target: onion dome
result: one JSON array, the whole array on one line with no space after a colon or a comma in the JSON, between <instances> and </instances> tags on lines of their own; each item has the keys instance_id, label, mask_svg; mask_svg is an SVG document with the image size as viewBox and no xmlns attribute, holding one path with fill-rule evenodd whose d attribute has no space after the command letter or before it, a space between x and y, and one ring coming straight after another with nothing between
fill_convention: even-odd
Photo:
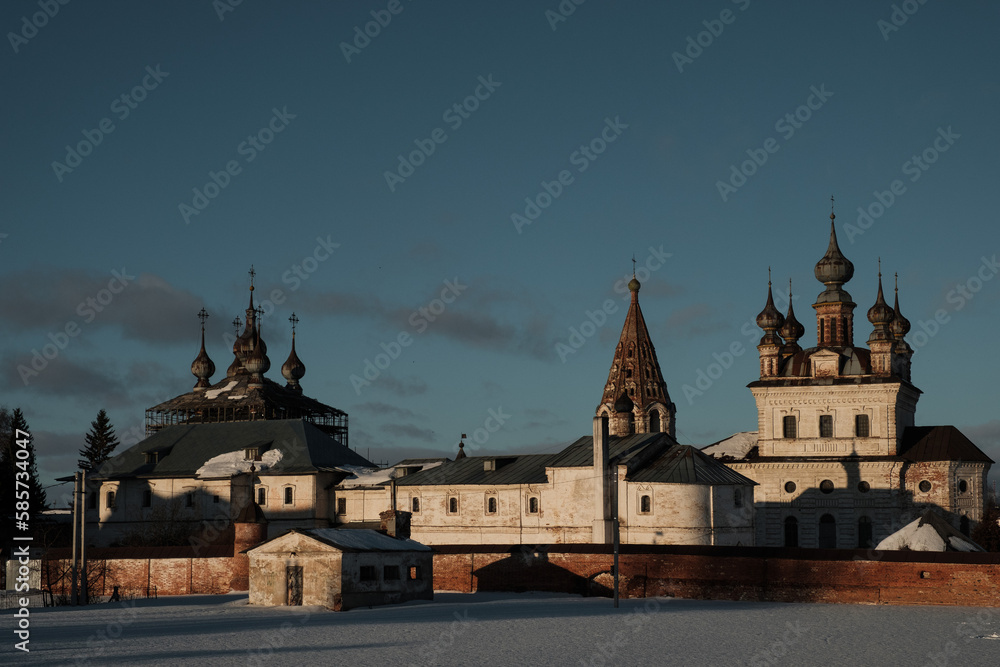
<instances>
[{"instance_id":1,"label":"onion dome","mask_svg":"<svg viewBox=\"0 0 1000 667\"><path fill-rule=\"evenodd\" d=\"M910 322L902 315L899 307L898 296L898 273L896 277L895 296L895 300L893 312L893 317L890 323L890 329L896 339L900 342L910 330L911 326Z\"/></svg>"},{"instance_id":2,"label":"onion dome","mask_svg":"<svg viewBox=\"0 0 1000 667\"><path fill-rule=\"evenodd\" d=\"M848 282L854 275L854 265L841 253L837 240L834 221L835 216L831 211L831 228L829 245L825 255L817 263L814 270L815 277L821 282L828 285L833 284L842 284Z\"/></svg>"},{"instance_id":3,"label":"onion dome","mask_svg":"<svg viewBox=\"0 0 1000 667\"><path fill-rule=\"evenodd\" d=\"M634 404L633 402L625 391L623 391L614 404L614 409L616 413L631 413L634 409Z\"/></svg>"},{"instance_id":4,"label":"onion dome","mask_svg":"<svg viewBox=\"0 0 1000 667\"><path fill-rule=\"evenodd\" d=\"M634 275L633 278L628 284L628 288L630 292L637 293L641 286L640 282L639 282Z\"/></svg>"},{"instance_id":5,"label":"onion dome","mask_svg":"<svg viewBox=\"0 0 1000 667\"><path fill-rule=\"evenodd\" d=\"M878 290L876 302L869 310L867 315L868 319L876 328L885 327L891 322L894 316L894 312L884 300L883 291L881 280L881 272L879 272L878 279Z\"/></svg>"},{"instance_id":6,"label":"onion dome","mask_svg":"<svg viewBox=\"0 0 1000 667\"><path fill-rule=\"evenodd\" d=\"M789 301L788 312L784 319L784 324L780 327L779 334L789 345L793 345L805 334L805 327L795 318L793 309L791 287L791 279L789 282Z\"/></svg>"},{"instance_id":7,"label":"onion dome","mask_svg":"<svg viewBox=\"0 0 1000 667\"><path fill-rule=\"evenodd\" d=\"M773 334L784 325L785 319L776 308L773 301L771 282L769 278L767 301L763 310L757 315L756 324L768 334Z\"/></svg>"},{"instance_id":8,"label":"onion dome","mask_svg":"<svg viewBox=\"0 0 1000 667\"><path fill-rule=\"evenodd\" d=\"M263 386L263 374L269 370L270 366L270 361L266 354L266 348L260 336L260 329L256 328L256 338L254 348L249 354L244 362L244 366L251 375L250 386Z\"/></svg>"},{"instance_id":9,"label":"onion dome","mask_svg":"<svg viewBox=\"0 0 1000 667\"><path fill-rule=\"evenodd\" d=\"M851 279L854 273L854 265L841 252L837 241L834 221L835 215L831 212L830 242L826 253L816 265L814 271L815 278L824 284L826 288L817 298L817 303L844 303L853 306L850 294L842 289L842 285Z\"/></svg>"},{"instance_id":10,"label":"onion dome","mask_svg":"<svg viewBox=\"0 0 1000 667\"><path fill-rule=\"evenodd\" d=\"M196 389L203 389L211 385L209 379L214 373L216 369L214 364L207 354L205 349L204 322L208 315L206 310L202 308L198 315L202 322L201 331L201 347L198 355L191 365L191 372L198 380L195 386Z\"/></svg>"},{"instance_id":11,"label":"onion dome","mask_svg":"<svg viewBox=\"0 0 1000 667\"><path fill-rule=\"evenodd\" d=\"M227 370L226 377L231 378L235 377L239 372L242 366L242 365L238 357L234 357L233 361Z\"/></svg>"},{"instance_id":12,"label":"onion dome","mask_svg":"<svg viewBox=\"0 0 1000 667\"><path fill-rule=\"evenodd\" d=\"M297 356L295 348L295 325L299 319L293 314L289 319L292 323L292 342L291 351L289 356L282 366L281 372L287 383L287 388L300 391L299 381L304 375L306 370L304 365Z\"/></svg>"}]
</instances>

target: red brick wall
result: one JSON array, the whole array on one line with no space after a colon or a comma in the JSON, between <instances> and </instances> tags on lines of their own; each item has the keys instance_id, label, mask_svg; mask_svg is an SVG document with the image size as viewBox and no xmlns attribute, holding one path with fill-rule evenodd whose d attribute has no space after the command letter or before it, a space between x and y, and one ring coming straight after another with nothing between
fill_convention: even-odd
<instances>
[{"instance_id":1,"label":"red brick wall","mask_svg":"<svg viewBox=\"0 0 1000 667\"><path fill-rule=\"evenodd\" d=\"M156 586L156 595L214 594L227 593L233 589L233 557L213 558L145 558L89 560L88 565L88 589L91 596L110 596L115 585L124 590L135 591L138 595L145 596L148 587ZM69 595L71 590L71 580L67 573L71 565L70 560L49 560L43 562L43 587L50 587L54 595Z\"/></svg>"},{"instance_id":2,"label":"red brick wall","mask_svg":"<svg viewBox=\"0 0 1000 667\"><path fill-rule=\"evenodd\" d=\"M1000 606L1000 554L918 554L910 552L886 553L842 550L838 552L822 550L750 549L741 554L732 548L654 548L645 552L634 549L620 555L622 597L672 596L681 598L807 602ZM505 547L437 547L434 562L434 590L470 592L478 590L505 591L543 590L607 596L612 585L611 571L613 556L600 546L566 549L566 545L555 545L541 558Z\"/></svg>"}]
</instances>

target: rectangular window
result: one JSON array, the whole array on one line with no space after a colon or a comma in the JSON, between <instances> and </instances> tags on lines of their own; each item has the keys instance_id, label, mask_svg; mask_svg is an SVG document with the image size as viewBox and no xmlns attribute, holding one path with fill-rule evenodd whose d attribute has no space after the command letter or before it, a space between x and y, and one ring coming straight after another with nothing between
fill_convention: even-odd
<instances>
[{"instance_id":1,"label":"rectangular window","mask_svg":"<svg viewBox=\"0 0 1000 667\"><path fill-rule=\"evenodd\" d=\"M220 501L220 497L218 494L214 494L213 497L213 503L218 504Z\"/></svg>"},{"instance_id":2,"label":"rectangular window","mask_svg":"<svg viewBox=\"0 0 1000 667\"><path fill-rule=\"evenodd\" d=\"M400 576L399 567L396 565L387 565L383 567L383 580L388 581L399 580Z\"/></svg>"},{"instance_id":3,"label":"rectangular window","mask_svg":"<svg viewBox=\"0 0 1000 667\"><path fill-rule=\"evenodd\" d=\"M259 448L254 447L252 448L247 448L245 451L245 459L252 461L262 461L261 456Z\"/></svg>"},{"instance_id":4,"label":"rectangular window","mask_svg":"<svg viewBox=\"0 0 1000 667\"><path fill-rule=\"evenodd\" d=\"M347 507L346 498L337 498L337 515L345 515L347 512Z\"/></svg>"},{"instance_id":5,"label":"rectangular window","mask_svg":"<svg viewBox=\"0 0 1000 667\"><path fill-rule=\"evenodd\" d=\"M870 431L869 416L866 414L860 414L855 416L855 428L857 437L870 437Z\"/></svg>"},{"instance_id":6,"label":"rectangular window","mask_svg":"<svg viewBox=\"0 0 1000 667\"><path fill-rule=\"evenodd\" d=\"M377 579L376 569L375 566L368 565L360 566L360 572L359 577L360 581L376 581Z\"/></svg>"},{"instance_id":7,"label":"rectangular window","mask_svg":"<svg viewBox=\"0 0 1000 667\"><path fill-rule=\"evenodd\" d=\"M144 489L142 496L142 507L147 508L151 507L152 494L150 489Z\"/></svg>"},{"instance_id":8,"label":"rectangular window","mask_svg":"<svg viewBox=\"0 0 1000 667\"><path fill-rule=\"evenodd\" d=\"M797 438L797 431L796 416L785 416L783 419L783 438Z\"/></svg>"},{"instance_id":9,"label":"rectangular window","mask_svg":"<svg viewBox=\"0 0 1000 667\"><path fill-rule=\"evenodd\" d=\"M290 505L294 504L294 492L292 487L285 487L284 492L284 505Z\"/></svg>"},{"instance_id":10,"label":"rectangular window","mask_svg":"<svg viewBox=\"0 0 1000 667\"><path fill-rule=\"evenodd\" d=\"M410 566L409 569L409 580L419 580L421 574L419 566Z\"/></svg>"},{"instance_id":11,"label":"rectangular window","mask_svg":"<svg viewBox=\"0 0 1000 667\"><path fill-rule=\"evenodd\" d=\"M497 498L490 495L487 500L486 510L487 514L496 514L497 510Z\"/></svg>"},{"instance_id":12,"label":"rectangular window","mask_svg":"<svg viewBox=\"0 0 1000 667\"><path fill-rule=\"evenodd\" d=\"M819 422L820 437L828 438L833 437L833 420L832 415L821 415Z\"/></svg>"},{"instance_id":13,"label":"rectangular window","mask_svg":"<svg viewBox=\"0 0 1000 667\"><path fill-rule=\"evenodd\" d=\"M108 491L106 495L106 509L114 509L116 500L114 491Z\"/></svg>"},{"instance_id":14,"label":"rectangular window","mask_svg":"<svg viewBox=\"0 0 1000 667\"><path fill-rule=\"evenodd\" d=\"M187 492L185 495L185 506L189 508L194 507L194 492Z\"/></svg>"},{"instance_id":15,"label":"rectangular window","mask_svg":"<svg viewBox=\"0 0 1000 667\"><path fill-rule=\"evenodd\" d=\"M257 504L260 506L266 506L267 495L265 487L259 487L257 490Z\"/></svg>"},{"instance_id":16,"label":"rectangular window","mask_svg":"<svg viewBox=\"0 0 1000 667\"><path fill-rule=\"evenodd\" d=\"M413 497L411 507L412 505L412 513L419 513L420 509L420 501L419 497Z\"/></svg>"},{"instance_id":17,"label":"rectangular window","mask_svg":"<svg viewBox=\"0 0 1000 667\"><path fill-rule=\"evenodd\" d=\"M743 493L743 488L736 486L738 487L734 487L734 507L739 508L743 507L744 502Z\"/></svg>"}]
</instances>

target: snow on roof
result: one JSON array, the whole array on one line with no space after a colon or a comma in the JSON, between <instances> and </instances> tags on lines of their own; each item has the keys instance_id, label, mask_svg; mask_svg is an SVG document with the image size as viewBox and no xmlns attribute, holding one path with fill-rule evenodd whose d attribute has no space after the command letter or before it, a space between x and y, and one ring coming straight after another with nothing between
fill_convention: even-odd
<instances>
[{"instance_id":1,"label":"snow on roof","mask_svg":"<svg viewBox=\"0 0 1000 667\"><path fill-rule=\"evenodd\" d=\"M233 380L224 387L218 389L206 390L204 396L209 399L213 399L217 398L219 394L226 392L234 388L238 384L237 380Z\"/></svg>"},{"instance_id":2,"label":"snow on roof","mask_svg":"<svg viewBox=\"0 0 1000 667\"><path fill-rule=\"evenodd\" d=\"M942 552L947 550L970 552L982 552L982 548L964 537L931 510L926 510L923 515L883 540L876 546L876 550L892 550L933 551Z\"/></svg>"},{"instance_id":3,"label":"snow on roof","mask_svg":"<svg viewBox=\"0 0 1000 667\"><path fill-rule=\"evenodd\" d=\"M205 462L196 472L195 476L199 478L217 478L230 477L240 474L249 472L252 464L258 472L264 472L278 463L282 458L282 452L278 449L271 449L262 453L260 461L247 460L245 450L241 450L225 453L214 457Z\"/></svg>"},{"instance_id":4,"label":"snow on roof","mask_svg":"<svg viewBox=\"0 0 1000 667\"><path fill-rule=\"evenodd\" d=\"M432 551L430 547L410 539L402 539L394 538L370 529L343 529L326 528L322 529L312 529L301 531L307 535L334 546L346 549L364 551Z\"/></svg>"},{"instance_id":5,"label":"snow on roof","mask_svg":"<svg viewBox=\"0 0 1000 667\"><path fill-rule=\"evenodd\" d=\"M367 468L351 465L341 465L335 469L352 474L338 485L343 488L352 488L384 484L390 481L392 473L398 469L420 466L422 471L440 466L444 460L421 464L397 464L388 468ZM397 479L401 479L404 475L397 474Z\"/></svg>"},{"instance_id":6,"label":"snow on roof","mask_svg":"<svg viewBox=\"0 0 1000 667\"><path fill-rule=\"evenodd\" d=\"M745 458L752 448L756 446L758 441L758 432L739 432L727 438L715 443L702 448L702 452L711 456L731 456L738 459Z\"/></svg>"}]
</instances>

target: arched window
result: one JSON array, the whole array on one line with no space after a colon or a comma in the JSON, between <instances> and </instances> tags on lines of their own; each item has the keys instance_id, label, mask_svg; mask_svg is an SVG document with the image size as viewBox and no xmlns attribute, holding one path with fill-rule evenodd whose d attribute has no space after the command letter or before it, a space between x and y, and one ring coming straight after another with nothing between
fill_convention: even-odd
<instances>
[{"instance_id":1,"label":"arched window","mask_svg":"<svg viewBox=\"0 0 1000 667\"><path fill-rule=\"evenodd\" d=\"M289 486L284 488L284 505L294 505L294 488Z\"/></svg>"},{"instance_id":2,"label":"arched window","mask_svg":"<svg viewBox=\"0 0 1000 667\"><path fill-rule=\"evenodd\" d=\"M487 514L495 514L497 511L497 498L492 496L487 498Z\"/></svg>"},{"instance_id":3,"label":"arched window","mask_svg":"<svg viewBox=\"0 0 1000 667\"><path fill-rule=\"evenodd\" d=\"M796 518L791 516L785 518L784 523L784 547L798 547L798 522Z\"/></svg>"},{"instance_id":4,"label":"arched window","mask_svg":"<svg viewBox=\"0 0 1000 667\"><path fill-rule=\"evenodd\" d=\"M528 514L537 514L539 511L539 499L537 496L533 496L528 499Z\"/></svg>"},{"instance_id":5,"label":"arched window","mask_svg":"<svg viewBox=\"0 0 1000 667\"><path fill-rule=\"evenodd\" d=\"M649 413L649 433L656 433L660 432L661 428L660 423L660 416L658 411L655 410Z\"/></svg>"},{"instance_id":6,"label":"arched window","mask_svg":"<svg viewBox=\"0 0 1000 667\"><path fill-rule=\"evenodd\" d=\"M106 493L106 508L111 509L115 508L115 491L111 490Z\"/></svg>"},{"instance_id":7,"label":"arched window","mask_svg":"<svg viewBox=\"0 0 1000 667\"><path fill-rule=\"evenodd\" d=\"M797 431L796 416L785 416L783 419L783 438L797 438Z\"/></svg>"},{"instance_id":8,"label":"arched window","mask_svg":"<svg viewBox=\"0 0 1000 667\"><path fill-rule=\"evenodd\" d=\"M642 495L640 498L640 513L647 514L651 512L651 497L648 495Z\"/></svg>"},{"instance_id":9,"label":"arched window","mask_svg":"<svg viewBox=\"0 0 1000 667\"><path fill-rule=\"evenodd\" d=\"M830 549L837 548L836 539L836 519L830 514L825 514L820 518L819 525L819 548Z\"/></svg>"},{"instance_id":10,"label":"arched window","mask_svg":"<svg viewBox=\"0 0 1000 667\"><path fill-rule=\"evenodd\" d=\"M960 525L959 529L962 534L968 536L970 529L970 523L969 519L967 515L963 515L960 519Z\"/></svg>"},{"instance_id":11,"label":"arched window","mask_svg":"<svg viewBox=\"0 0 1000 667\"><path fill-rule=\"evenodd\" d=\"M452 514L458 513L458 498L455 496L450 496L448 502L448 512Z\"/></svg>"},{"instance_id":12,"label":"arched window","mask_svg":"<svg viewBox=\"0 0 1000 667\"><path fill-rule=\"evenodd\" d=\"M420 510L420 499L417 497L413 497L411 503L412 512L417 514Z\"/></svg>"},{"instance_id":13,"label":"arched window","mask_svg":"<svg viewBox=\"0 0 1000 667\"><path fill-rule=\"evenodd\" d=\"M873 529L871 519L865 515L858 518L858 548L871 548L873 546Z\"/></svg>"}]
</instances>

